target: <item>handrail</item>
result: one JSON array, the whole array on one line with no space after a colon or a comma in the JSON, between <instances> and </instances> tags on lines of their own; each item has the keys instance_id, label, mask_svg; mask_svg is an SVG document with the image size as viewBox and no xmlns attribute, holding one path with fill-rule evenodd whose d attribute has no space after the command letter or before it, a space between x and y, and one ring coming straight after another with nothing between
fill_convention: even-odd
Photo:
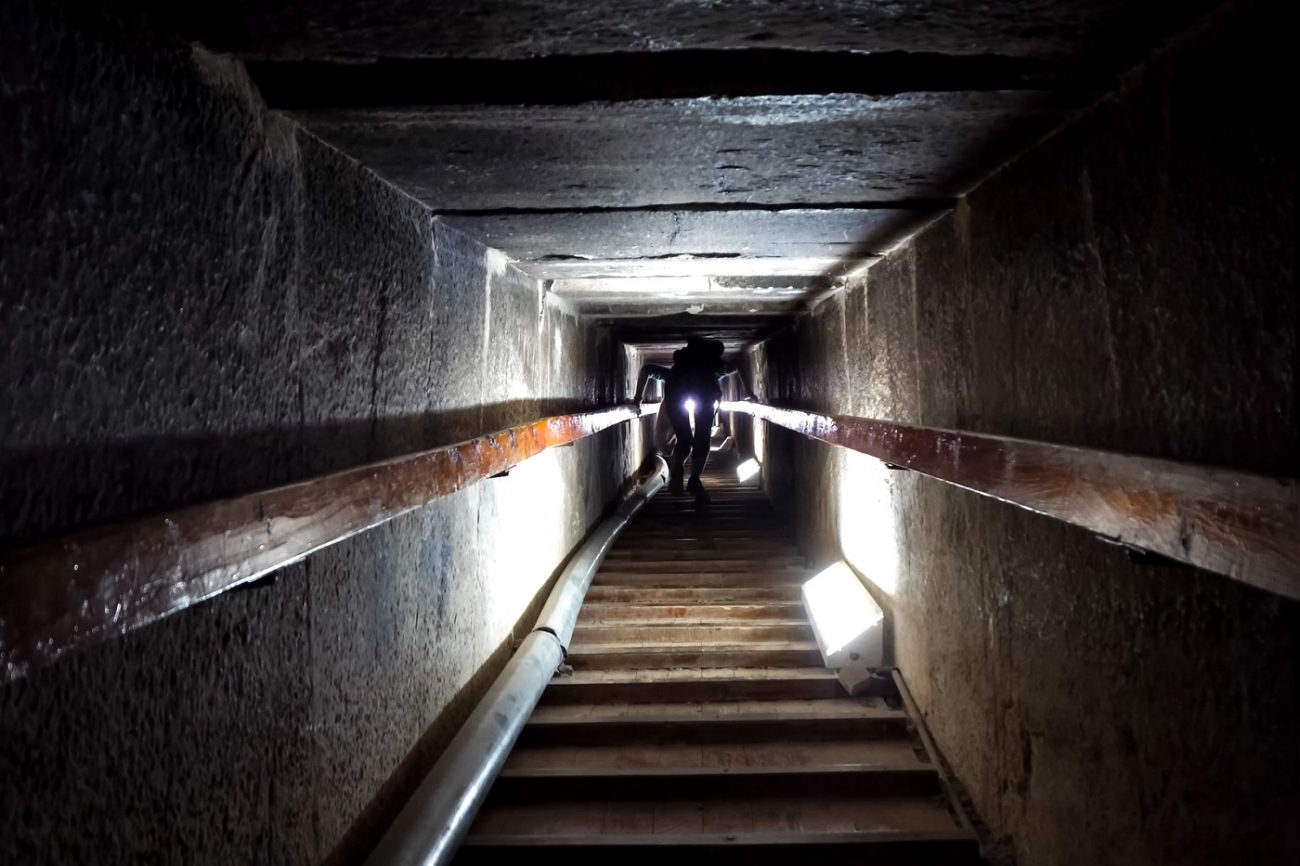
<instances>
[{"instance_id":1,"label":"handrail","mask_svg":"<svg viewBox=\"0 0 1300 866\"><path fill-rule=\"evenodd\" d=\"M1300 600L1300 487L1295 479L1263 476L1224 469L1028 440L900 424L860 417L823 415L753 402L727 401L721 411L741 412L828 443L855 450L891 464L1091 530L1106 538L1202 568L1283 596Z\"/></svg>"},{"instance_id":2,"label":"handrail","mask_svg":"<svg viewBox=\"0 0 1300 866\"><path fill-rule=\"evenodd\" d=\"M367 866L434 866L450 861L526 722L567 651L582 601L604 556L628 522L666 483L667 464L659 457L655 469L581 545L559 577L535 625L407 803L367 861Z\"/></svg>"},{"instance_id":3,"label":"handrail","mask_svg":"<svg viewBox=\"0 0 1300 866\"><path fill-rule=\"evenodd\" d=\"M388 459L301 482L58 537L28 547L0 553L0 682L14 681L70 652L121 635L299 560L323 548L380 525L513 466L549 448L569 444L644 414L640 405L630 404L588 412L548 417L463 442Z\"/></svg>"}]
</instances>

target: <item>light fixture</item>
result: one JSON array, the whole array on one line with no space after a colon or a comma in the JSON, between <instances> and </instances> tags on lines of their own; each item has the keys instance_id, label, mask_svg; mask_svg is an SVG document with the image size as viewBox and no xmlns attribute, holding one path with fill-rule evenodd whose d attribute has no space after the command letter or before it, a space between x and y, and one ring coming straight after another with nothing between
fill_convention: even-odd
<instances>
[{"instance_id":1,"label":"light fixture","mask_svg":"<svg viewBox=\"0 0 1300 866\"><path fill-rule=\"evenodd\" d=\"M757 460L751 458L741 463L737 468L737 478L739 482L743 483L749 480L758 474L761 467Z\"/></svg>"},{"instance_id":2,"label":"light fixture","mask_svg":"<svg viewBox=\"0 0 1300 866\"><path fill-rule=\"evenodd\" d=\"M842 560L832 564L802 585L803 598L825 665L829 668L839 668L852 661L864 661L871 666L879 665L883 656L883 612L850 567Z\"/></svg>"}]
</instances>

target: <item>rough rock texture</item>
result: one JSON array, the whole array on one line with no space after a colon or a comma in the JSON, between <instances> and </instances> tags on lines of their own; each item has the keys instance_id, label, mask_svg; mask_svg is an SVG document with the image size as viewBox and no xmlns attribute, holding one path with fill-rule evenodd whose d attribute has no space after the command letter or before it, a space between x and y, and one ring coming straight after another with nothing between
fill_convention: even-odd
<instances>
[{"instance_id":1,"label":"rough rock texture","mask_svg":"<svg viewBox=\"0 0 1300 866\"><path fill-rule=\"evenodd\" d=\"M324 110L295 113L309 129L415 197L439 209L627 207L700 203L770 204L856 202L952 196L966 191L994 164L1061 119L1061 103L1037 92L915 93L886 97L843 94L636 101L603 105L434 107L408 110Z\"/></svg>"},{"instance_id":2,"label":"rough rock texture","mask_svg":"<svg viewBox=\"0 0 1300 866\"><path fill-rule=\"evenodd\" d=\"M898 209L838 209L794 208L786 210L701 210L633 211L602 213L518 214L443 217L439 219L508 254L515 263L530 264L580 256L584 259L617 261L676 256L744 258L829 256L851 258L882 252L897 242L918 219L934 218L938 210L922 209L920 214Z\"/></svg>"},{"instance_id":3,"label":"rough rock texture","mask_svg":"<svg viewBox=\"0 0 1300 866\"><path fill-rule=\"evenodd\" d=\"M958 208L749 358L768 400L810 408L1177 458L1294 477L1300 474L1300 395L1294 255L1295 138L1290 121L1271 100L1268 84L1286 79L1286 27L1261 3L1218 20L1142 70L1124 91L981 186ZM846 555L892 602L897 656L938 741L996 841L1021 864L1290 863L1300 861L1300 748L1300 605L1186 567L1140 567L1080 530L770 428L764 438L766 483L799 523L802 541L818 560Z\"/></svg>"},{"instance_id":4,"label":"rough rock texture","mask_svg":"<svg viewBox=\"0 0 1300 866\"><path fill-rule=\"evenodd\" d=\"M610 339L545 302L536 285L337 152L262 109L238 64L198 51L67 29L46 13L9 3L0 12L7 50L0 52L0 299L1 537L8 544L130 514L255 489L621 397L631 358ZM0 863L192 864L352 862L370 843L505 655L501 649L563 556L616 494L636 454L637 434L625 428L556 452L281 571L273 586L228 594L0 689Z\"/></svg>"},{"instance_id":5,"label":"rough rock texture","mask_svg":"<svg viewBox=\"0 0 1300 866\"><path fill-rule=\"evenodd\" d=\"M961 55L995 54L1034 57L1057 62L1122 58L1124 54L1207 4L1203 2L1134 4L1107 0L1019 0L994 4L973 4L952 0L896 0L868 3L857 0L747 0L731 3L695 0L667 4L653 0L611 0L597 4L580 0L493 0L460 5L432 4L425 0L349 3L339 1L262 3L252 1L175 5L154 0L130 0L125 7L152 9L156 19L168 21L220 48L273 57L356 58L382 56L439 56L499 58L697 48L740 49L759 46L809 50L933 52Z\"/></svg>"}]
</instances>

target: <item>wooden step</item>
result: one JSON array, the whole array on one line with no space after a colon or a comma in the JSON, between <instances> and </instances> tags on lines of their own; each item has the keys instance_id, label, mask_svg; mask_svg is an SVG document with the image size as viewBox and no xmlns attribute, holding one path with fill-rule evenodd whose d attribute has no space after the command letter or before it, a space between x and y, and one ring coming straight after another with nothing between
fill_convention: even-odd
<instances>
[{"instance_id":1,"label":"wooden step","mask_svg":"<svg viewBox=\"0 0 1300 866\"><path fill-rule=\"evenodd\" d=\"M789 570L806 571L802 557L776 557L748 556L743 558L698 558L674 560L661 558L651 559L605 560L599 572L642 573L722 572L731 572Z\"/></svg>"},{"instance_id":2,"label":"wooden step","mask_svg":"<svg viewBox=\"0 0 1300 866\"><path fill-rule=\"evenodd\" d=\"M689 545L674 541L619 546L607 553L606 560L677 560L688 559L707 560L730 559L772 559L803 564L805 559L793 545L749 542L743 543L711 542L706 546L697 541Z\"/></svg>"},{"instance_id":3,"label":"wooden step","mask_svg":"<svg viewBox=\"0 0 1300 866\"><path fill-rule=\"evenodd\" d=\"M680 530L658 534L640 534L621 538L617 546L611 550L644 550L647 546L666 547L677 550L691 550L700 551L737 549L752 545L756 551L779 551L787 555L797 555L801 553L792 541L782 536L778 537L766 536L759 538L747 535L726 535L722 533L705 533Z\"/></svg>"},{"instance_id":4,"label":"wooden step","mask_svg":"<svg viewBox=\"0 0 1300 866\"><path fill-rule=\"evenodd\" d=\"M672 743L642 745L519 747L512 752L506 762L506 768L526 769L583 768L587 769L706 768L725 769L762 767L893 766L929 765L919 757L916 744L910 738L892 739L854 739L784 742L678 744Z\"/></svg>"},{"instance_id":5,"label":"wooden step","mask_svg":"<svg viewBox=\"0 0 1300 866\"><path fill-rule=\"evenodd\" d=\"M721 643L733 644L749 641L805 641L815 639L811 627L806 621L775 620L763 622L749 622L742 624L652 624L622 623L610 625L577 623L572 641L577 644L596 643L600 644L680 642Z\"/></svg>"},{"instance_id":6,"label":"wooden step","mask_svg":"<svg viewBox=\"0 0 1300 866\"><path fill-rule=\"evenodd\" d=\"M766 502L770 501L762 490L756 487L747 487L731 485L720 479L701 478L702 482L711 494L715 492L719 494L734 497L747 497ZM694 500L694 495L686 491L679 495L667 493L665 489L651 501L657 503L690 502Z\"/></svg>"},{"instance_id":7,"label":"wooden step","mask_svg":"<svg viewBox=\"0 0 1300 866\"><path fill-rule=\"evenodd\" d=\"M661 800L742 797L749 799L804 797L838 798L891 796L904 797L932 796L941 792L935 768L913 761L896 766L860 765L850 764L792 768L777 767L589 769L585 768L503 769L492 789L493 802L579 800L648 799Z\"/></svg>"},{"instance_id":8,"label":"wooden step","mask_svg":"<svg viewBox=\"0 0 1300 866\"><path fill-rule=\"evenodd\" d=\"M611 703L680 703L710 701L723 702L765 700L812 700L842 698L848 695L833 672L821 667L798 668L674 668L651 670L575 670L567 676L557 676L541 697L540 705Z\"/></svg>"},{"instance_id":9,"label":"wooden step","mask_svg":"<svg viewBox=\"0 0 1300 866\"><path fill-rule=\"evenodd\" d=\"M723 538L758 535L773 540L792 541L793 537L785 526L774 521L737 519L721 520L662 519L654 521L635 531L629 530L619 536L620 545L639 538L660 537L675 535L699 538Z\"/></svg>"},{"instance_id":10,"label":"wooden step","mask_svg":"<svg viewBox=\"0 0 1300 866\"><path fill-rule=\"evenodd\" d=\"M693 797L687 796L664 801L651 797L636 799L544 800L540 803L488 802L472 835L526 835L542 837L575 834L623 837L641 832L657 834L717 831L733 833L770 832L794 837L813 832L874 832L953 833L959 830L951 814L937 797L909 796L867 796L823 799L815 796L779 796Z\"/></svg>"},{"instance_id":11,"label":"wooden step","mask_svg":"<svg viewBox=\"0 0 1300 866\"><path fill-rule=\"evenodd\" d=\"M815 641L766 642L748 642L734 645L693 643L642 645L630 644L574 644L569 650L567 661L575 670L592 669L650 669L680 667L707 668L722 668L756 666L792 667L821 665L823 660Z\"/></svg>"},{"instance_id":12,"label":"wooden step","mask_svg":"<svg viewBox=\"0 0 1300 866\"><path fill-rule=\"evenodd\" d=\"M775 512L770 499L752 492L744 492L724 490L716 486L711 487L706 483L709 501L701 503L691 493L680 496L665 496L657 497L646 505L646 510L663 511L681 510L686 511L701 511L711 508L745 508Z\"/></svg>"},{"instance_id":13,"label":"wooden step","mask_svg":"<svg viewBox=\"0 0 1300 866\"><path fill-rule=\"evenodd\" d=\"M803 601L769 601L726 604L675 604L589 603L582 606L579 621L593 624L635 621L644 622L723 622L735 620L794 619L806 619Z\"/></svg>"},{"instance_id":14,"label":"wooden step","mask_svg":"<svg viewBox=\"0 0 1300 866\"><path fill-rule=\"evenodd\" d=\"M903 712L887 709L881 702L842 698L816 701L752 701L729 703L607 705L603 704L538 706L528 721L519 739L519 746L560 745L638 745L662 743L687 744L821 741L847 738L874 739L907 738L907 718Z\"/></svg>"},{"instance_id":15,"label":"wooden step","mask_svg":"<svg viewBox=\"0 0 1300 866\"><path fill-rule=\"evenodd\" d=\"M737 485L729 467L718 463L705 481L715 501L703 508L690 497L657 497L636 519L604 561L581 612L568 652L569 672L552 680L522 733L455 862L496 862L508 856L578 864L662 864L665 858L711 863L919 864L979 862L977 841L945 801L941 778L910 731L908 718L879 699L851 699L823 662L800 598L811 570L756 484Z\"/></svg>"},{"instance_id":16,"label":"wooden step","mask_svg":"<svg viewBox=\"0 0 1300 866\"><path fill-rule=\"evenodd\" d=\"M724 831L720 832L684 832L667 829L679 822L678 810L657 810L653 804L623 803L601 812L601 829L645 824L641 814L649 814L651 831L614 836L597 832L542 836L508 833L511 814L494 815L493 826L503 826L499 832L475 832L467 840L454 861L458 864L497 863L524 853L521 848L537 846L544 861L584 866L591 864L627 866L661 866L665 863L708 863L712 866L788 866L806 863L821 866L961 866L979 864L978 844L970 834L957 830L896 830L802 833ZM744 800L699 809L699 825L718 826L718 814L747 815ZM803 813L795 805L767 801L767 811L754 818L762 826L773 822L767 816L784 807L792 822ZM684 819L693 827L697 819L688 810ZM860 808L870 809L879 803L863 803ZM561 813L556 820L567 823L569 817ZM656 822L666 828L655 833Z\"/></svg>"},{"instance_id":17,"label":"wooden step","mask_svg":"<svg viewBox=\"0 0 1300 866\"><path fill-rule=\"evenodd\" d=\"M757 536L746 533L731 533L693 530L689 528L668 528L663 531L631 533L621 536L615 549L644 549L647 545L672 546L684 550L733 549L752 544L765 544L782 547L794 555L801 551L789 536L776 533L763 533Z\"/></svg>"},{"instance_id":18,"label":"wooden step","mask_svg":"<svg viewBox=\"0 0 1300 866\"><path fill-rule=\"evenodd\" d=\"M775 584L767 586L711 587L628 587L601 585L590 587L587 596L587 603L592 604L724 604L784 601L799 601L802 596L801 584L792 582L787 584Z\"/></svg>"},{"instance_id":19,"label":"wooden step","mask_svg":"<svg viewBox=\"0 0 1300 866\"><path fill-rule=\"evenodd\" d=\"M645 506L645 510L667 511L678 510L698 511L714 507L747 508L769 511L774 511L770 500L753 492L731 491L714 486L711 490L706 483L706 489L709 495L709 502L699 503L693 494L684 494L680 496L663 496L657 497Z\"/></svg>"},{"instance_id":20,"label":"wooden step","mask_svg":"<svg viewBox=\"0 0 1300 866\"><path fill-rule=\"evenodd\" d=\"M717 536L703 535L703 537L683 537L636 541L625 543L621 540L619 544L609 551L607 556L635 554L643 550L649 545L659 546L676 551L729 551L739 549L746 549L756 552L769 552L785 555L798 555L799 551L792 542L782 539L773 539L769 537L744 536L737 539Z\"/></svg>"},{"instance_id":21,"label":"wooden step","mask_svg":"<svg viewBox=\"0 0 1300 866\"><path fill-rule=\"evenodd\" d=\"M773 529L765 528L754 528L741 526L729 528L688 526L684 529L679 527L658 525L647 521L633 523L619 535L619 544L623 539L646 535L662 535L668 533L684 533L686 537L705 538L721 538L788 539L792 537L784 525Z\"/></svg>"},{"instance_id":22,"label":"wooden step","mask_svg":"<svg viewBox=\"0 0 1300 866\"><path fill-rule=\"evenodd\" d=\"M594 577L594 585L647 588L736 588L777 586L787 586L795 581L801 584L809 578L807 570L794 568L770 569L765 568L748 571L663 572L655 573L618 571L603 569Z\"/></svg>"},{"instance_id":23,"label":"wooden step","mask_svg":"<svg viewBox=\"0 0 1300 866\"><path fill-rule=\"evenodd\" d=\"M752 532L768 529L778 529L785 532L785 526L778 516L772 513L731 514L704 510L699 512L650 515L644 515L642 529L671 529L684 527L699 531L710 529L734 529Z\"/></svg>"},{"instance_id":24,"label":"wooden step","mask_svg":"<svg viewBox=\"0 0 1300 866\"><path fill-rule=\"evenodd\" d=\"M934 796L841 796L832 798L792 795L764 797L740 796L677 798L601 798L532 802L490 802L483 810L463 850L515 848L520 845L546 846L546 859L572 855L582 862L652 862L642 854L681 858L686 862L717 861L741 863L778 853L780 858L760 861L774 863L830 862L885 863L975 863L978 852L972 835L960 829L941 799ZM848 853L861 859L840 859Z\"/></svg>"},{"instance_id":25,"label":"wooden step","mask_svg":"<svg viewBox=\"0 0 1300 866\"><path fill-rule=\"evenodd\" d=\"M760 515L770 518L777 518L777 512L764 500L739 500L722 497L711 497L711 502L700 506L692 500L683 499L673 503L653 504L644 507L642 511L648 520L668 515L708 515L713 516L737 514L748 515Z\"/></svg>"}]
</instances>

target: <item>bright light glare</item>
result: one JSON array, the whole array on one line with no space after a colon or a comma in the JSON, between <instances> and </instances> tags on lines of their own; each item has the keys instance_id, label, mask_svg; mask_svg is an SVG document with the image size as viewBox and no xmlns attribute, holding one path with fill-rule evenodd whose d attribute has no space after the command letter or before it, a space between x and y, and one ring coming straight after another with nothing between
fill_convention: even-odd
<instances>
[{"instance_id":1,"label":"bright light glare","mask_svg":"<svg viewBox=\"0 0 1300 866\"><path fill-rule=\"evenodd\" d=\"M898 590L901 569L899 530L894 501L894 479L891 472L883 463L861 454L846 452L839 457L843 462L838 492L838 530L844 558L879 589L892 597Z\"/></svg>"},{"instance_id":2,"label":"bright light glare","mask_svg":"<svg viewBox=\"0 0 1300 866\"><path fill-rule=\"evenodd\" d=\"M696 404L693 398L689 398L685 400L684 406L688 414L694 414Z\"/></svg>"},{"instance_id":3,"label":"bright light glare","mask_svg":"<svg viewBox=\"0 0 1300 866\"><path fill-rule=\"evenodd\" d=\"M738 481L742 483L748 481L759 473L760 469L760 465L756 460L751 458L741 463L737 468L737 475Z\"/></svg>"},{"instance_id":4,"label":"bright light glare","mask_svg":"<svg viewBox=\"0 0 1300 866\"><path fill-rule=\"evenodd\" d=\"M803 585L803 597L817 638L828 664L839 666L832 658L881 621L884 613L845 562L838 560Z\"/></svg>"},{"instance_id":5,"label":"bright light glare","mask_svg":"<svg viewBox=\"0 0 1300 866\"><path fill-rule=\"evenodd\" d=\"M550 576L555 564L563 560L576 533L580 535L582 528L571 524L571 504L576 496L564 484L564 472L573 466L563 449L550 449L516 465L507 476L484 482L457 495L465 497L466 505L482 517L481 533L492 525L512 541L508 544L485 544L482 536L470 535L474 558L481 577L465 581L466 587L454 596L474 605L474 616L478 626L473 637L481 644L477 652L490 653L504 634L508 636L529 603ZM477 580L483 596L475 603L466 594Z\"/></svg>"}]
</instances>

